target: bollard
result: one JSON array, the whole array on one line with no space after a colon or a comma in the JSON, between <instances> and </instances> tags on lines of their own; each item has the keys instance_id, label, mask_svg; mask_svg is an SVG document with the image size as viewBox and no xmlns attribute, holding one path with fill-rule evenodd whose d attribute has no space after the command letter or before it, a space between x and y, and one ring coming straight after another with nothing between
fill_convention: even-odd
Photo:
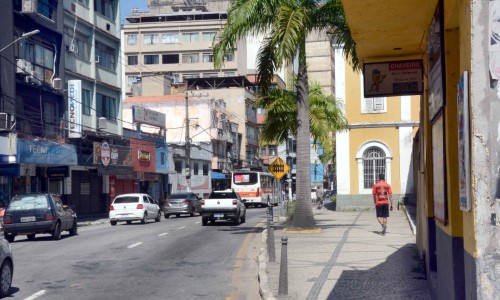
<instances>
[{"instance_id":1,"label":"bollard","mask_svg":"<svg viewBox=\"0 0 500 300\"><path fill-rule=\"evenodd\" d=\"M288 278L287 257L287 243L288 239L285 235L281 239L282 243L281 256L280 268L279 281L279 285L278 294L281 295L288 295Z\"/></svg>"},{"instance_id":2,"label":"bollard","mask_svg":"<svg viewBox=\"0 0 500 300\"><path fill-rule=\"evenodd\" d=\"M267 211L268 225L272 223L273 219L272 207L270 206L269 205Z\"/></svg>"},{"instance_id":3,"label":"bollard","mask_svg":"<svg viewBox=\"0 0 500 300\"><path fill-rule=\"evenodd\" d=\"M269 227L268 225L268 244L267 242L268 248L268 252L269 262L276 262L275 243L275 241L273 224L272 221Z\"/></svg>"}]
</instances>

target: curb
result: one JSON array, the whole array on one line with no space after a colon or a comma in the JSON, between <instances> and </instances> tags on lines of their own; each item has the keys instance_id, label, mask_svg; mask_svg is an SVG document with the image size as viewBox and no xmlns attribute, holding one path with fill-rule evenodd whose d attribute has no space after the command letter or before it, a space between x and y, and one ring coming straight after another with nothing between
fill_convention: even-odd
<instances>
[{"instance_id":1,"label":"curb","mask_svg":"<svg viewBox=\"0 0 500 300\"><path fill-rule=\"evenodd\" d=\"M258 273L259 285L259 292L262 299L267 300L275 300L274 296L270 290L268 282L267 269L267 234L268 232L266 228L262 233L261 245L259 254L258 265L259 269Z\"/></svg>"},{"instance_id":2,"label":"curb","mask_svg":"<svg viewBox=\"0 0 500 300\"><path fill-rule=\"evenodd\" d=\"M80 222L77 222L78 227L92 226L97 225L103 224L107 222L105 221L84 221Z\"/></svg>"},{"instance_id":3,"label":"curb","mask_svg":"<svg viewBox=\"0 0 500 300\"><path fill-rule=\"evenodd\" d=\"M414 235L416 235L416 226L413 221L413 220L410 216L407 210L405 205L402 205L403 210L407 219L413 234Z\"/></svg>"}]
</instances>

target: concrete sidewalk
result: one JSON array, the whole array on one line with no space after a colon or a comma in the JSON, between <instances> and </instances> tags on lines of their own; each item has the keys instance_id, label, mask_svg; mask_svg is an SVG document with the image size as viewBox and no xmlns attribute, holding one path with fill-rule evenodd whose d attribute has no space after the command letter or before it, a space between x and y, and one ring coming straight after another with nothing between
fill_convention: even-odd
<instances>
[{"instance_id":1,"label":"concrete sidewalk","mask_svg":"<svg viewBox=\"0 0 500 300\"><path fill-rule=\"evenodd\" d=\"M287 232L283 217L275 217L274 235L276 258L276 262L269 262L268 257L267 240L268 230L264 230L259 257L259 276L262 299L385 299L431 299L424 271L415 244L415 238L403 209L391 212L385 237L380 234L381 228L376 219L374 211L340 211L328 210L328 204L320 210L313 208L319 233L299 233ZM287 266L288 276L287 280L288 294L278 295L280 283L280 266L285 259L281 256L282 245L281 236L288 236L287 253ZM285 282L282 277L282 288Z\"/></svg>"}]
</instances>

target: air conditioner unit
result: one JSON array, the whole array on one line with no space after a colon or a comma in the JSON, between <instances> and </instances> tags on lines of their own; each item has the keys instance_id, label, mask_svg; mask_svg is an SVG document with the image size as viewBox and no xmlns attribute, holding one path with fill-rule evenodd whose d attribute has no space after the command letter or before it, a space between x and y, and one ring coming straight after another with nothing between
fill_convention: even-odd
<instances>
[{"instance_id":1,"label":"air conditioner unit","mask_svg":"<svg viewBox=\"0 0 500 300\"><path fill-rule=\"evenodd\" d=\"M107 119L104 117L100 117L98 120L98 129L106 129L107 127Z\"/></svg>"},{"instance_id":2,"label":"air conditioner unit","mask_svg":"<svg viewBox=\"0 0 500 300\"><path fill-rule=\"evenodd\" d=\"M71 43L73 44L66 45L66 47L65 47L67 52L72 53L78 53L78 48L75 44Z\"/></svg>"},{"instance_id":3,"label":"air conditioner unit","mask_svg":"<svg viewBox=\"0 0 500 300\"><path fill-rule=\"evenodd\" d=\"M17 68L16 69L16 73L21 74L28 74L32 75L33 73L32 63L24 59L16 59L16 64Z\"/></svg>"},{"instance_id":4,"label":"air conditioner unit","mask_svg":"<svg viewBox=\"0 0 500 300\"><path fill-rule=\"evenodd\" d=\"M54 78L52 83L53 89L58 90L62 90L63 88L63 83L61 79L59 78Z\"/></svg>"},{"instance_id":5,"label":"air conditioner unit","mask_svg":"<svg viewBox=\"0 0 500 300\"><path fill-rule=\"evenodd\" d=\"M96 55L95 58L95 63L99 63L100 61L100 56Z\"/></svg>"},{"instance_id":6,"label":"air conditioner unit","mask_svg":"<svg viewBox=\"0 0 500 300\"><path fill-rule=\"evenodd\" d=\"M37 0L22 0L22 13L29 14L36 14L38 10Z\"/></svg>"},{"instance_id":7,"label":"air conditioner unit","mask_svg":"<svg viewBox=\"0 0 500 300\"><path fill-rule=\"evenodd\" d=\"M0 114L0 131L7 130L9 130L10 129L9 122L10 117L8 113L2 112Z\"/></svg>"}]
</instances>

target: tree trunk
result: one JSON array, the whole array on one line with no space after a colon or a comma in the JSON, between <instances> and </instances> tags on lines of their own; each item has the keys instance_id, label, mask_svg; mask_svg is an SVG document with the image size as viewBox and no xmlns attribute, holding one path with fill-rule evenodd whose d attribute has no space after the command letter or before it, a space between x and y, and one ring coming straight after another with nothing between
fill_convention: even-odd
<instances>
[{"instance_id":1,"label":"tree trunk","mask_svg":"<svg viewBox=\"0 0 500 300\"><path fill-rule=\"evenodd\" d=\"M310 157L310 133L309 110L309 93L307 69L305 61L305 46L300 50L299 65L297 79L297 158L296 181L296 192L297 198L294 218L292 222L293 227L302 228L313 228L315 224L312 210L311 195Z\"/></svg>"}]
</instances>

